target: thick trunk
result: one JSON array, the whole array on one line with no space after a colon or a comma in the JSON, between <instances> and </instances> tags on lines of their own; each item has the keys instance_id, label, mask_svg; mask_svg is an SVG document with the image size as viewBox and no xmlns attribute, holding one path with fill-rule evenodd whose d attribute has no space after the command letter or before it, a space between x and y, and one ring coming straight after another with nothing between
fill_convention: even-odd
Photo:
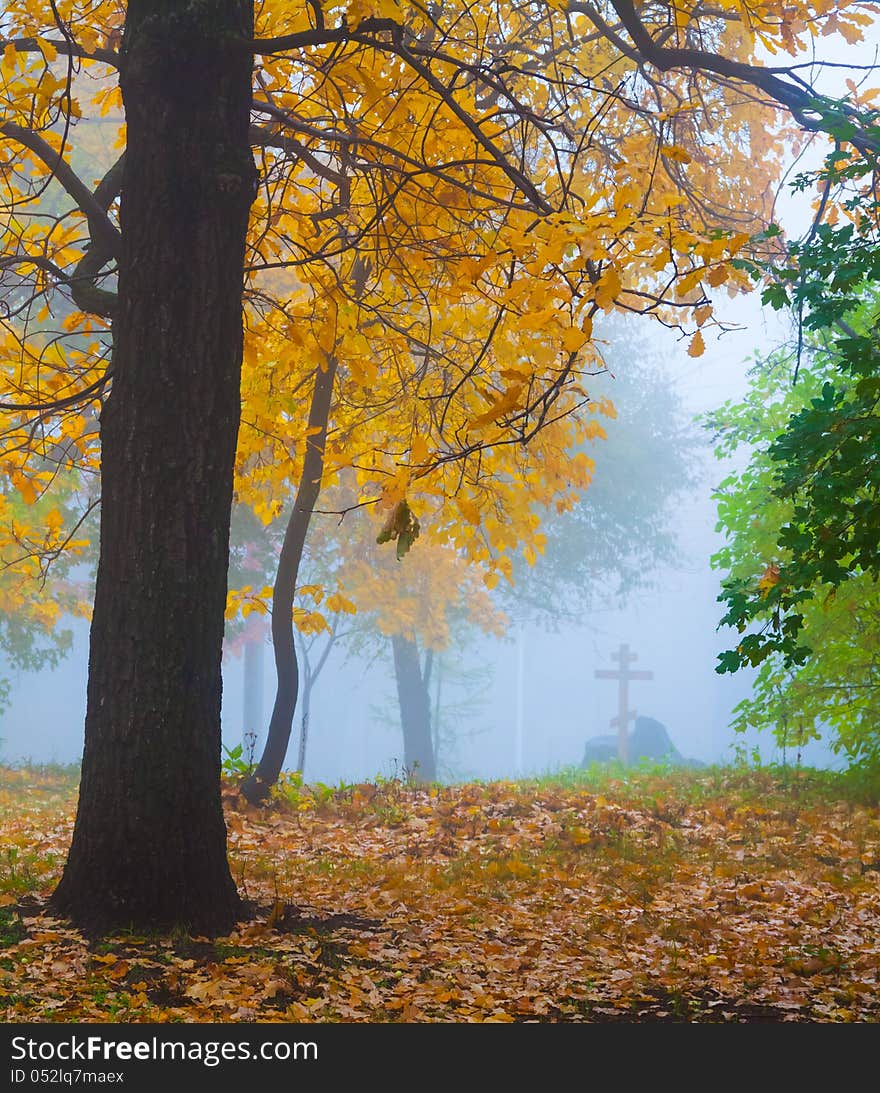
<instances>
[{"instance_id":1,"label":"thick trunk","mask_svg":"<svg viewBox=\"0 0 880 1093\"><path fill-rule=\"evenodd\" d=\"M256 175L248 144L252 62L240 43L253 35L251 0L204 0L198 5L171 0L129 0L127 11L122 85L128 141L121 198L122 241L112 391L101 415L102 457L101 545L91 637L85 741L79 802L72 848L51 906L88 931L182 927L206 934L227 931L240 913L240 900L228 866L220 790L221 659L234 457L239 420L244 242Z\"/></svg>"},{"instance_id":2,"label":"thick trunk","mask_svg":"<svg viewBox=\"0 0 880 1093\"><path fill-rule=\"evenodd\" d=\"M416 781L427 783L436 780L436 766L431 733L430 705L427 680L421 669L418 646L413 642L399 635L393 635L392 642L396 679L404 743L404 762L406 773Z\"/></svg>"},{"instance_id":3,"label":"thick trunk","mask_svg":"<svg viewBox=\"0 0 880 1093\"><path fill-rule=\"evenodd\" d=\"M327 429L337 364L336 358L330 355L324 369L317 370L309 416L303 471L282 546L273 592L272 617L272 634L277 680L276 696L264 750L256 770L242 785L241 792L251 803L258 803L267 798L281 771L288 748L298 695L299 673L294 640L293 605L300 565L311 518L321 490Z\"/></svg>"}]
</instances>

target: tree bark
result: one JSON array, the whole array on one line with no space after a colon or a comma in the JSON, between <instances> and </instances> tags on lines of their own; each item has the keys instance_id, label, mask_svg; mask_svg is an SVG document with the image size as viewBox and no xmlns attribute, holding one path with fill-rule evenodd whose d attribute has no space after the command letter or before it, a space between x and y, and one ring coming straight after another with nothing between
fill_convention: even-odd
<instances>
[{"instance_id":1,"label":"tree bark","mask_svg":"<svg viewBox=\"0 0 880 1093\"><path fill-rule=\"evenodd\" d=\"M421 668L418 646L412 641L400 635L391 637L404 743L404 764L407 775L418 782L427 783L436 781L436 765L431 733L430 705L427 679Z\"/></svg>"},{"instance_id":2,"label":"tree bark","mask_svg":"<svg viewBox=\"0 0 880 1093\"><path fill-rule=\"evenodd\" d=\"M85 739L78 810L70 855L50 906L91 933L122 927L149 929L185 928L200 933L225 933L240 915L241 903L229 869L220 792L221 661L234 460L239 422L244 245L256 176L248 139L252 58L242 46L253 34L253 4L248 0L128 0L122 85L128 140L121 194L121 242L112 389L101 415L102 461L101 543L91 635Z\"/></svg>"},{"instance_id":3,"label":"tree bark","mask_svg":"<svg viewBox=\"0 0 880 1093\"><path fill-rule=\"evenodd\" d=\"M281 771L289 745L299 688L299 672L294 640L293 605L300 565L311 518L321 490L327 431L337 364L336 357L329 355L325 368L317 370L310 409L303 471L281 549L273 594L271 623L277 682L276 696L264 749L257 768L241 787L241 792L250 803L259 803L267 798Z\"/></svg>"}]
</instances>

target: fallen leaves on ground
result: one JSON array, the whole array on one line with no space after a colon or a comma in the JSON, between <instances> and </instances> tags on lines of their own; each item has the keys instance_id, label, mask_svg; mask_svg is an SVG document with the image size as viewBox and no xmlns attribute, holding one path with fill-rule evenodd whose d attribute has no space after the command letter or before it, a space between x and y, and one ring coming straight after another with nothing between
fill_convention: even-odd
<instances>
[{"instance_id":1,"label":"fallen leaves on ground","mask_svg":"<svg viewBox=\"0 0 880 1093\"><path fill-rule=\"evenodd\" d=\"M306 786L262 809L248 806L229 782L224 789L232 870L253 916L224 938L116 936L92 941L41 909L60 873L71 832L76 789L72 779L28 770L0 770L0 1004L6 1021L238 1022L787 1021L872 1022L880 1019L880 809L828 798L767 772L714 768L708 771L638 773L594 787L570 777L540 782L469 784L418 790L393 779L312 793Z\"/></svg>"}]
</instances>

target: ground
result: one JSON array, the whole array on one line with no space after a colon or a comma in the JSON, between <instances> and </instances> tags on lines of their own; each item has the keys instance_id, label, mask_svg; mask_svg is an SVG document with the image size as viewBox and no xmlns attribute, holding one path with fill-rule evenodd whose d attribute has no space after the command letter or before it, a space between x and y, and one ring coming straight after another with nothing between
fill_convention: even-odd
<instances>
[{"instance_id":1,"label":"ground","mask_svg":"<svg viewBox=\"0 0 880 1093\"><path fill-rule=\"evenodd\" d=\"M230 779L224 789L232 869L252 916L225 938L120 936L90 939L41 911L60 871L71 833L76 793L75 772L0 768L0 1011L8 1022L374 1022L502 1021L877 1022L880 1010L880 807L840 793L832 777L815 772L710 767L701 771L643 770L620 775L570 771L543 780L416 788L395 779L340 787L303 786L294 777L265 809L246 805Z\"/></svg>"}]
</instances>

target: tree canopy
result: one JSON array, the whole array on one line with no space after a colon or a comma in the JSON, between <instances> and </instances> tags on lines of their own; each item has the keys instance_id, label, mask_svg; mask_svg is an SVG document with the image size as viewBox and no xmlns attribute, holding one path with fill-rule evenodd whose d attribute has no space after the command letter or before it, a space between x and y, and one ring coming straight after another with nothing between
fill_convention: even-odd
<instances>
[{"instance_id":1,"label":"tree canopy","mask_svg":"<svg viewBox=\"0 0 880 1093\"><path fill-rule=\"evenodd\" d=\"M877 652L880 641L880 588L871 572L853 566L842 581L838 571L830 571L825 579L813 577L799 608L798 642L809 651L803 657L791 656L781 646L768 651L760 661L751 696L737 705L733 726L741 732L754 727L772 732L781 746L795 749L812 739L823 739L850 764L876 771L880 765L880 738L877 731L880 682L877 677ZM724 586L728 598L732 589L759 586L755 598L766 598L788 571L796 572L798 557L788 544L799 502L779 488L778 446L787 429L791 432L804 417L828 411L826 389L839 379L839 360L831 337L822 342L812 338L804 349L796 385L790 383L796 356L795 350L782 351L753 365L749 395L737 405L728 403L708 419L718 431L718 457L727 458L745 450L748 464L729 475L717 490L719 526L728 541L713 557L713 565L725 575ZM855 506L871 493L870 475L862 475L854 490L839 499ZM855 320L857 330L864 330L865 318ZM779 606L767 605L763 611L773 613Z\"/></svg>"},{"instance_id":2,"label":"tree canopy","mask_svg":"<svg viewBox=\"0 0 880 1093\"><path fill-rule=\"evenodd\" d=\"M816 222L806 238L789 246L789 261L771 269L772 279L762 294L766 303L793 309L798 325L792 392L781 404L782 415L752 421L758 437L766 441L771 420L778 430L767 444L761 479L779 518L774 545L768 544L760 573L735 572L725 581L723 597L729 608L723 620L742 633L753 623L758 625L721 658L719 670L734 671L745 663L760 664L766 657L780 655L788 669L805 662L811 651L802 629L813 598L833 594L853 580L860 586L880 576L880 420L876 411L880 394L880 346L877 339L877 286L880 281L880 251L877 246L878 208L871 184L833 206L836 216L822 220L831 188L865 175L865 165L833 154L824 174L825 192ZM723 447L743 442L743 430L733 422ZM802 369L802 358L818 354L819 363ZM796 389L802 374L823 380L819 386L807 379Z\"/></svg>"},{"instance_id":3,"label":"tree canopy","mask_svg":"<svg viewBox=\"0 0 880 1093\"><path fill-rule=\"evenodd\" d=\"M507 553L511 535L493 525L487 501L516 483L520 449L544 427L590 397L588 373L600 365L590 337L596 311L645 311L688 331L695 356L706 344L699 328L712 321L711 288L747 286L748 278L730 263L763 225L783 157L785 128L772 122L765 103L774 99L814 128L835 111L806 88L798 73L754 66L759 47L794 53L828 25L855 39L870 19L857 4L805 7L797 19L760 4L754 30L731 10L577 4L465 5L439 8L389 4L261 6L252 45L255 81L250 136L260 167L245 264L246 334L236 491L267 515L276 511L303 454L303 389L329 353L341 362L339 401L327 446L327 481L344 465L357 468L361 499L399 500L416 483L459 525L458 545L490 564ZM8 403L28 409L6 420L15 483L40 491L49 473L34 466L29 431L38 412L42 437L62 442L65 462L97 462L95 415L83 412L107 386L117 232L116 212L125 140L116 75L125 68L122 3L68 3L58 8L61 30L49 4L7 4L4 28L4 279L21 303L4 327ZM509 488L506 504L521 535L528 531ZM52 191L58 213L45 214L43 196ZM476 544L466 525L480 524L484 539ZM71 297L60 323L58 295Z\"/></svg>"}]
</instances>

